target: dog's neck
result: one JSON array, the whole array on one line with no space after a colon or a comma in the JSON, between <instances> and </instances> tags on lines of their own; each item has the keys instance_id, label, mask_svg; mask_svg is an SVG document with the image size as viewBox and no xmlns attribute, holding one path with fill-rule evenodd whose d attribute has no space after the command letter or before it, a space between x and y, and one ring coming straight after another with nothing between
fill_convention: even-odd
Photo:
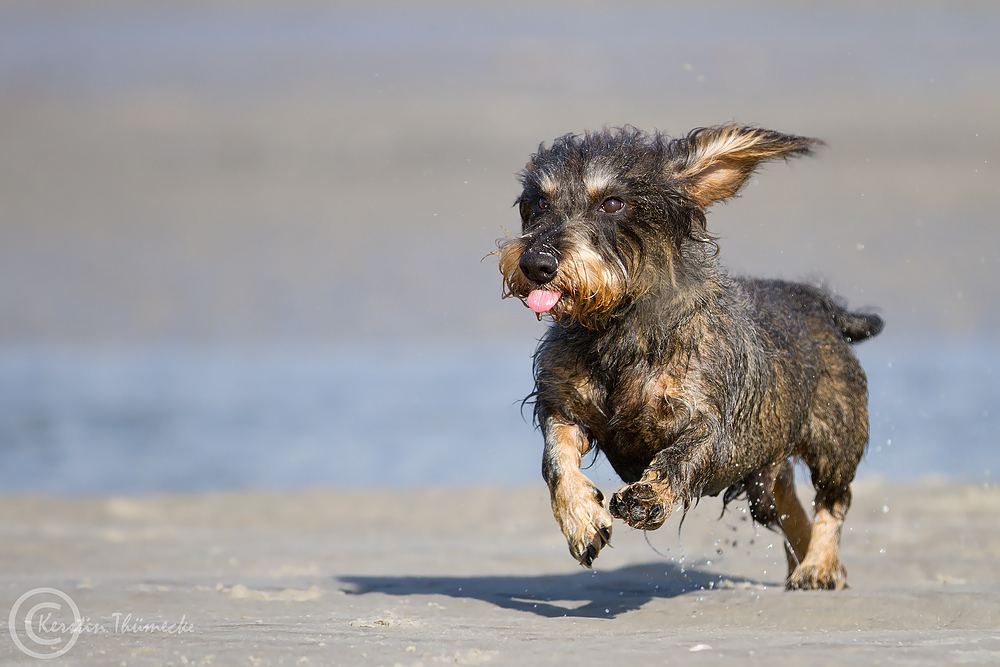
<instances>
[{"instance_id":1,"label":"dog's neck","mask_svg":"<svg viewBox=\"0 0 1000 667\"><path fill-rule=\"evenodd\" d=\"M669 261L663 263L656 281L650 289L632 304L632 318L639 318L638 323L647 330L673 336L682 335L694 319L717 308L725 298L732 285L732 280L719 263L713 245L687 239L678 251L674 251Z\"/></svg>"},{"instance_id":2,"label":"dog's neck","mask_svg":"<svg viewBox=\"0 0 1000 667\"><path fill-rule=\"evenodd\" d=\"M651 285L638 296L623 305L612 316L600 319L586 335L593 350L606 359L618 359L630 364L644 358L661 358L666 349L687 349L696 344L697 332L701 330L700 320L708 314L729 308L734 288L734 282L720 265L711 245L694 241L686 241L669 263L663 263Z\"/></svg>"}]
</instances>

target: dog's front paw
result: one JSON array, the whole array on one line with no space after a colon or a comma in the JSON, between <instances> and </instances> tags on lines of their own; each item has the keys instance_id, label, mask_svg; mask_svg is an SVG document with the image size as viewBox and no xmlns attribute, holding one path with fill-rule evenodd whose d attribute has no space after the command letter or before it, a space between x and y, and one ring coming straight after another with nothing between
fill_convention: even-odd
<instances>
[{"instance_id":1,"label":"dog's front paw","mask_svg":"<svg viewBox=\"0 0 1000 667\"><path fill-rule=\"evenodd\" d=\"M634 528L648 530L652 530L660 527L672 512L673 498L665 486L641 481L622 488L612 496L609 506L611 515L621 519Z\"/></svg>"},{"instance_id":2,"label":"dog's front paw","mask_svg":"<svg viewBox=\"0 0 1000 667\"><path fill-rule=\"evenodd\" d=\"M604 497L601 491L588 482L570 490L563 489L553 497L553 511L567 540L571 555L585 567L590 567L602 548L610 542L613 518L603 506Z\"/></svg>"},{"instance_id":3,"label":"dog's front paw","mask_svg":"<svg viewBox=\"0 0 1000 667\"><path fill-rule=\"evenodd\" d=\"M841 590L847 588L846 575L846 570L838 558L829 563L811 562L807 557L788 577L786 581L786 589L793 590L797 589L806 590Z\"/></svg>"}]
</instances>

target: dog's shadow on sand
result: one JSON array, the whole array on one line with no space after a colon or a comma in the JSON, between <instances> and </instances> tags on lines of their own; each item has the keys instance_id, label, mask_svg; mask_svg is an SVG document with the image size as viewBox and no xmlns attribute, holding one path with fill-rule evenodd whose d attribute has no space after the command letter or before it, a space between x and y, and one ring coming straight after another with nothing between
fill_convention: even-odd
<instances>
[{"instance_id":1,"label":"dog's shadow on sand","mask_svg":"<svg viewBox=\"0 0 1000 667\"><path fill-rule=\"evenodd\" d=\"M398 596L421 595L442 595L458 598L474 598L503 608L532 613L546 617L572 617L609 618L638 609L654 598L671 598L693 592L717 588L747 588L761 586L763 582L737 577L724 577L696 566L684 568L672 561L632 565L609 571L583 570L577 573L528 576L406 576L400 577L374 576L342 576L337 578L343 591L351 596L378 593Z\"/></svg>"}]
</instances>

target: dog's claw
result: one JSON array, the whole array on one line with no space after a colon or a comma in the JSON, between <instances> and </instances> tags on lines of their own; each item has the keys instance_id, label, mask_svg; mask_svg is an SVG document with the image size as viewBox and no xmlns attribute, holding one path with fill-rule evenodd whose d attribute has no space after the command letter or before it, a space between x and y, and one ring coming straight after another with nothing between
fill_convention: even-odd
<instances>
[{"instance_id":1,"label":"dog's claw","mask_svg":"<svg viewBox=\"0 0 1000 667\"><path fill-rule=\"evenodd\" d=\"M594 539L601 539L599 544L592 543L588 544L584 553L578 559L581 565L585 567L590 568L598 555L600 550L604 545L608 544L607 540L603 538L604 528L598 534L602 537L598 538L596 534ZM608 533L608 540L610 536L610 533Z\"/></svg>"},{"instance_id":2,"label":"dog's claw","mask_svg":"<svg viewBox=\"0 0 1000 667\"><path fill-rule=\"evenodd\" d=\"M618 494L616 492L612 497L609 503L608 509L612 517L624 520L625 517L623 512L624 508L619 500Z\"/></svg>"},{"instance_id":3,"label":"dog's claw","mask_svg":"<svg viewBox=\"0 0 1000 667\"><path fill-rule=\"evenodd\" d=\"M587 487L577 489L577 493L562 493L562 488L557 492L553 500L553 510L567 540L570 553L584 567L591 567L603 547L610 543L613 520L601 502L603 496L597 488L587 482Z\"/></svg>"}]
</instances>

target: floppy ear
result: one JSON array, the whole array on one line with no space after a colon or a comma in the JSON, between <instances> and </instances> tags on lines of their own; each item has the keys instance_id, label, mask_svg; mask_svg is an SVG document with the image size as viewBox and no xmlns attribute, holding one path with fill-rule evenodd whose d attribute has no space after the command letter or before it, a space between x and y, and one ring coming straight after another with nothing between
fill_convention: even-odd
<instances>
[{"instance_id":1,"label":"floppy ear","mask_svg":"<svg viewBox=\"0 0 1000 667\"><path fill-rule=\"evenodd\" d=\"M684 138L677 140L675 156L672 161L675 177L680 180L690 197L702 208L706 208L714 202L734 196L762 161L812 154L812 147L824 144L821 140L779 133L744 125L730 124L697 129Z\"/></svg>"}]
</instances>

